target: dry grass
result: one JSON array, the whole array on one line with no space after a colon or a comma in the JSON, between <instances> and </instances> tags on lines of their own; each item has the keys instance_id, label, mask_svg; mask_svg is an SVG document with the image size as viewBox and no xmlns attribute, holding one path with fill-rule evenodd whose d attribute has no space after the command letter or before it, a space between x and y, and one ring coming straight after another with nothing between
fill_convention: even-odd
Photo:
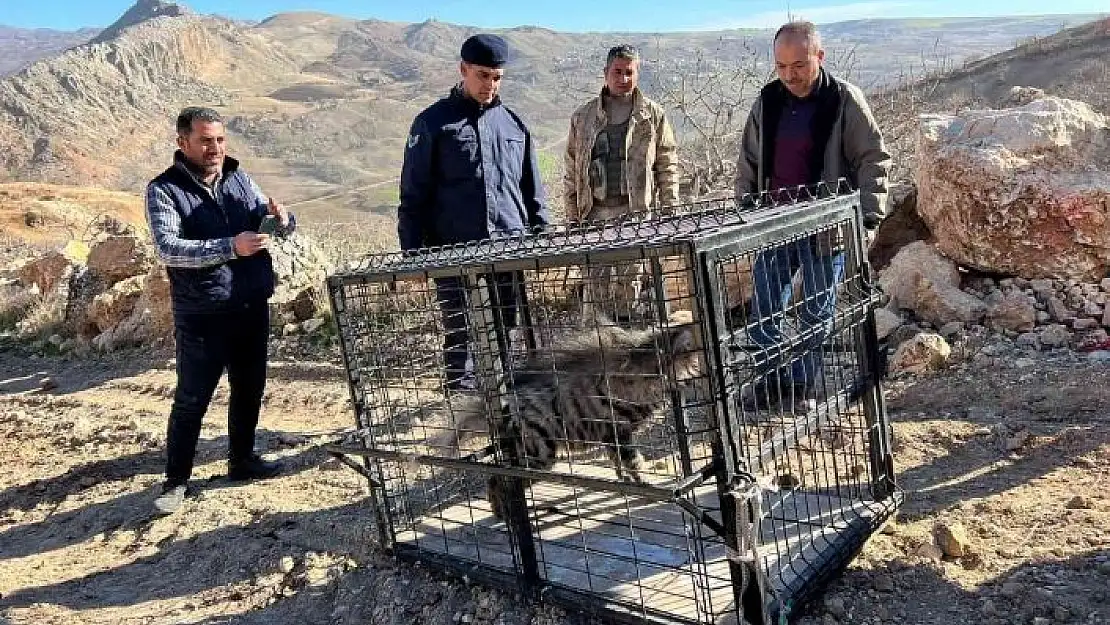
<instances>
[{"instance_id":1,"label":"dry grass","mask_svg":"<svg viewBox=\"0 0 1110 625\"><path fill-rule=\"evenodd\" d=\"M73 239L86 239L90 233L90 227L100 216L111 216L145 233L147 229L142 198L135 194L88 187L77 187L36 183L0 183L0 234L32 245L58 247Z\"/></svg>"},{"instance_id":2,"label":"dry grass","mask_svg":"<svg viewBox=\"0 0 1110 625\"><path fill-rule=\"evenodd\" d=\"M47 338L60 331L65 321L66 303L66 297L64 289L54 289L48 293L40 295L35 295L25 310L22 318L15 323L15 337L21 340L32 341Z\"/></svg>"}]
</instances>

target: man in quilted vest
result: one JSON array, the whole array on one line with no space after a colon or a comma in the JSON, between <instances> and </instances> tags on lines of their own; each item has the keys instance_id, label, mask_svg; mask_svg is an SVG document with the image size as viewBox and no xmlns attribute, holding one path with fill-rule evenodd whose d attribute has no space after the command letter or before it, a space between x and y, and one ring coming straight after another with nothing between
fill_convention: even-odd
<instances>
[{"instance_id":1,"label":"man in quilted vest","mask_svg":"<svg viewBox=\"0 0 1110 625\"><path fill-rule=\"evenodd\" d=\"M273 222L275 234L284 235L296 227L292 216L266 196L234 159L226 155L224 126L218 112L208 108L188 107L177 118L177 149L173 164L149 183L146 194L146 213L158 255L166 267L170 283L175 328L177 384L168 424L166 477L161 494L155 501L156 513L169 514L180 508L187 493L202 421L218 382L226 369L230 390L228 402L228 478L234 481L274 477L281 467L258 456L253 448L265 382L269 331L268 300L275 288L272 260L267 250L269 224Z\"/></svg>"}]
</instances>

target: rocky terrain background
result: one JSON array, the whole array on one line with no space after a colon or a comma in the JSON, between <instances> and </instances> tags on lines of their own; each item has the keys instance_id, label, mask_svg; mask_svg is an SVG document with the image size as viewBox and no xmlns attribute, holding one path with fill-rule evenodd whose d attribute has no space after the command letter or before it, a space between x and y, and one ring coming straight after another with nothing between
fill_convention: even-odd
<instances>
[{"instance_id":1,"label":"rocky terrain background","mask_svg":"<svg viewBox=\"0 0 1110 625\"><path fill-rule=\"evenodd\" d=\"M180 98L202 94L220 103L254 167L277 189L290 161L276 128L317 141L316 162L331 163L331 147L372 152L373 143L343 129L408 115L390 100L430 74L385 75L366 71L366 58L390 58L411 47L432 58L452 54L457 27L443 24L383 25L312 14L286 15L249 27L145 2L102 41L33 65L0 84L0 145L9 176L48 179L0 185L0 623L461 623L523 625L586 623L588 619L389 559L377 548L362 477L329 459L319 447L353 425L339 350L320 294L322 276L353 254L351 247L310 228L273 250L280 291L273 303L276 336L259 440L268 453L285 458L292 470L274 482L233 487L223 479L227 388L221 386L202 434L198 470L202 493L177 516L151 518L174 380L165 277L149 245L140 198L133 193L55 183L70 181L124 186L166 154L165 120ZM1080 97L1100 83L1083 56L1110 44L1106 22L1095 21L873 99L902 162L893 210L868 252L886 303L876 314L888 367L883 389L894 427L896 470L908 500L896 519L875 535L849 567L797 620L805 625L854 623L1033 625L1110 623L1110 240L1110 132L1105 99ZM388 231L391 217L347 202L393 184L368 174L339 184L285 178L288 188L317 194ZM132 104L109 103L81 64L102 71ZM562 36L538 28L513 32L539 49ZM312 196L290 194L311 225ZM1056 68L1010 80L1009 67ZM50 117L72 103L77 113L65 123ZM200 71L230 83L200 82L188 77ZM268 84L267 96L234 85ZM978 89L954 106L962 84ZM335 95L356 92L358 105ZM1068 75L1091 77L1072 86Z\"/></svg>"}]
</instances>

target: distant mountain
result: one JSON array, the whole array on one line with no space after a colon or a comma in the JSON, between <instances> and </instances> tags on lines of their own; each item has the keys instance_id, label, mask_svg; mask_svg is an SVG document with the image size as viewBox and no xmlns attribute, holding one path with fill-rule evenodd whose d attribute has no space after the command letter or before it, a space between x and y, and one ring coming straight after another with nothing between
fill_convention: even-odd
<instances>
[{"instance_id":1,"label":"distant mountain","mask_svg":"<svg viewBox=\"0 0 1110 625\"><path fill-rule=\"evenodd\" d=\"M50 56L0 80L0 178L137 189L168 163L173 144L173 116L184 104L214 105L227 119L233 154L241 157L267 190L287 202L305 202L300 208L318 221L353 224L394 215L404 136L418 110L446 94L458 77L458 47L475 28L431 20L416 24L350 19L319 13L285 13L252 25L193 13L183 6L158 0L142 0L91 42ZM561 33L533 26L501 30L514 51L503 89L504 99L528 121L541 149L541 170L555 184L570 112L599 89L605 50L619 41L637 45L645 55L643 87L670 107L688 158L734 159L731 148L711 155L699 140L702 133L733 133L746 116L747 102L771 73L768 30L739 30L699 33ZM949 69L1080 22L1082 16L948 20L874 20L823 26L830 66L866 87L887 85L919 75L924 70Z\"/></svg>"},{"instance_id":2,"label":"distant mountain","mask_svg":"<svg viewBox=\"0 0 1110 625\"><path fill-rule=\"evenodd\" d=\"M61 31L45 29L26 29L9 27L0 25L0 77L7 75L33 62L56 54L71 47L87 42L99 32L97 29L84 29L76 31Z\"/></svg>"}]
</instances>

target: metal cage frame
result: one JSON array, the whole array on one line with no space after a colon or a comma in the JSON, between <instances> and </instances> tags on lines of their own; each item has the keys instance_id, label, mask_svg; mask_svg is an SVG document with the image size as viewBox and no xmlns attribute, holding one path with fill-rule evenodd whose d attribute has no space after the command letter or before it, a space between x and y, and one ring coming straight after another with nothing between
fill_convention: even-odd
<instances>
[{"instance_id":1,"label":"metal cage frame","mask_svg":"<svg viewBox=\"0 0 1110 625\"><path fill-rule=\"evenodd\" d=\"M841 184L838 188L822 185L757 196L695 203L652 215L454 246L370 256L328 278L330 299L338 330L358 429L346 441L327 446L330 452L370 481L370 503L383 547L400 558L435 563L449 571L615 621L635 623L784 622L807 599L852 559L872 533L895 512L903 497L894 477L889 425L882 396L880 355L873 312L880 300L866 258L859 197ZM468 287L473 340L486 344L479 367L493 377L486 396L503 412L511 411L505 361L506 331L490 312L496 294L487 277L494 272L541 271L581 263L643 262L654 275L654 300L667 301L661 283L661 258L683 258L694 322L700 333L708 372L695 399L676 389L670 413L682 468L668 483L642 484L570 473L526 468L497 450L495 444L460 458L407 451L381 435L390 420L376 415L371 394L384 367L368 365L357 340L366 329L351 310L351 302L370 288L396 289L398 283L462 276ZM704 563L709 551L726 555L727 575L701 570L707 598L712 584L730 586L730 601L725 608L695 606L692 617L614 600L605 594L552 582L542 572L537 550L545 549L524 484L548 482L586 491L613 493L678 509L689 542ZM751 350L721 277L726 263L819 231L835 227L843 236L846 271L840 288L845 294L816 350L837 342L854 373L823 406L783 422L779 432L752 447L742 441L757 425L741 406L743 391L785 361L815 348L804 332L770 347ZM513 564L499 567L429 551L398 538L398 510L385 464L425 466L461 484L475 476L501 475L512 486L506 522ZM838 493L824 493L811 501L800 495L769 495L758 474L804 438L832 425L845 405L855 407L864 479L845 486L854 502L848 515L828 504ZM827 531L808 543L799 537L787 551L787 564L758 552L789 525L822 525ZM709 413L705 437L712 453L697 456L688 447L692 412ZM541 341L523 304L526 349L534 350ZM791 506L812 516L788 519ZM659 308L653 315L662 323L666 312ZM775 536L767 538L767 525L774 525ZM827 492L843 487L837 478Z\"/></svg>"}]
</instances>

